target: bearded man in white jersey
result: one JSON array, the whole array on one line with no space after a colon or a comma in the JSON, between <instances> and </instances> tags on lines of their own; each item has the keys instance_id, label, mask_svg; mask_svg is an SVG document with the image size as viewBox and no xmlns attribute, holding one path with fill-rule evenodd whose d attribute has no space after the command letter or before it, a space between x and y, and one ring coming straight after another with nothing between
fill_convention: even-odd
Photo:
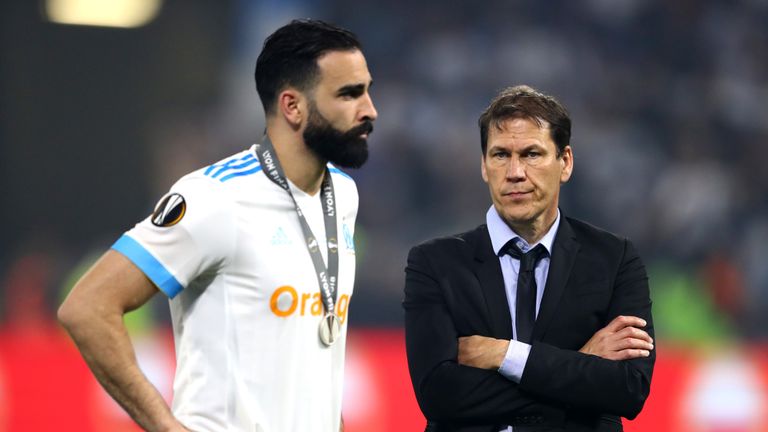
<instances>
[{"instance_id":1,"label":"bearded man in white jersey","mask_svg":"<svg viewBox=\"0 0 768 432\"><path fill-rule=\"evenodd\" d=\"M149 431L342 431L341 406L347 313L354 279L354 225L359 197L353 180L335 166L357 168L367 160L367 139L377 114L368 91L372 81L359 41L351 32L317 20L295 20L269 36L258 59L255 74L256 84L267 118L266 136L251 148L182 177L160 201L153 214L125 233L76 285L57 313L99 382L142 428ZM140 369L122 319L124 314L143 305L159 291L169 296L177 361L172 408L168 406Z\"/></svg>"}]
</instances>

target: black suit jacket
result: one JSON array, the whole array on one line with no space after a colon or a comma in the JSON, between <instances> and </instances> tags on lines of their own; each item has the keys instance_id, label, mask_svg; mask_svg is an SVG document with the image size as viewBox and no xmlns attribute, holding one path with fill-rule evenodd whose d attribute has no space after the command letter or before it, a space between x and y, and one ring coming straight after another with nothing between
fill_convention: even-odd
<instances>
[{"instance_id":1,"label":"black suit jacket","mask_svg":"<svg viewBox=\"0 0 768 432\"><path fill-rule=\"evenodd\" d=\"M654 338L649 291L645 268L630 242L577 220L562 217L553 245L547 282L532 336L532 348L519 384L510 381L497 372L459 365L457 361L457 340L459 336L479 335L512 340L512 326L499 259L494 253L486 225L456 236L433 240L413 248L408 257L404 300L407 355L412 382L418 402L428 422L427 431L470 431L497 432L501 426L511 424L517 432L538 430L594 431L622 431L620 416L633 419L640 411L649 393L655 350L649 357L624 361L613 361L577 352L595 333L619 315L639 316L647 321L646 331Z\"/></svg>"}]
</instances>

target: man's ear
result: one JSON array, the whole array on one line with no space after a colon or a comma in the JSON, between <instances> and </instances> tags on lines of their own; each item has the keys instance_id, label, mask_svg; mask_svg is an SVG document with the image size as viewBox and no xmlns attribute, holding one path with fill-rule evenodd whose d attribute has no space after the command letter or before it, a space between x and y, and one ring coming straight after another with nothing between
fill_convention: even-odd
<instances>
[{"instance_id":1,"label":"man's ear","mask_svg":"<svg viewBox=\"0 0 768 432\"><path fill-rule=\"evenodd\" d=\"M482 155L481 158L481 174L483 179L487 184L488 182L488 177L486 169L485 160L485 155Z\"/></svg>"},{"instance_id":2,"label":"man's ear","mask_svg":"<svg viewBox=\"0 0 768 432\"><path fill-rule=\"evenodd\" d=\"M292 88L288 88L280 92L277 99L277 111L290 125L296 129L300 127L306 116L304 105L304 97L302 93Z\"/></svg>"},{"instance_id":3,"label":"man's ear","mask_svg":"<svg viewBox=\"0 0 768 432\"><path fill-rule=\"evenodd\" d=\"M566 146L563 150L560 160L561 165L562 163L561 180L560 178L561 183L566 183L571 176L573 169L573 165L574 161L573 158L573 154L571 146Z\"/></svg>"}]
</instances>

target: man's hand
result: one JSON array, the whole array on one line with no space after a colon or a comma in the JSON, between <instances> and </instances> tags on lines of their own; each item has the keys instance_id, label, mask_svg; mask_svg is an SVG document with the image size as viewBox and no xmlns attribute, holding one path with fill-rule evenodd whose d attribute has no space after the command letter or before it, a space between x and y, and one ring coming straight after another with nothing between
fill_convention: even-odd
<instances>
[{"instance_id":1,"label":"man's hand","mask_svg":"<svg viewBox=\"0 0 768 432\"><path fill-rule=\"evenodd\" d=\"M586 354L590 354L611 360L624 360L650 356L650 351L654 348L652 338L642 329L646 324L645 320L632 316L618 316L605 327L595 333L592 337L579 351Z\"/></svg>"},{"instance_id":2,"label":"man's hand","mask_svg":"<svg viewBox=\"0 0 768 432\"><path fill-rule=\"evenodd\" d=\"M498 339L476 335L463 337L458 338L458 363L462 365L491 370L498 370L506 354L509 344L509 340Z\"/></svg>"}]
</instances>

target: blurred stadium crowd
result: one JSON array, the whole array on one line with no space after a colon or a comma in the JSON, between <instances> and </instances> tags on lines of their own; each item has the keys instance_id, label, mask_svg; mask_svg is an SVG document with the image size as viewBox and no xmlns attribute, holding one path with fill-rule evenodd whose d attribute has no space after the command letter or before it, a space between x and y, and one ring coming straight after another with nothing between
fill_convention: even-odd
<instances>
[{"instance_id":1,"label":"blurred stadium crowd","mask_svg":"<svg viewBox=\"0 0 768 432\"><path fill-rule=\"evenodd\" d=\"M563 212L633 238L650 271L659 339L683 343L711 343L738 337L761 341L768 337L768 171L768 1L606 0L528 2L501 0L478 2L442 0L384 2L331 0L319 2L287 1L165 2L158 18L144 28L129 30L88 29L44 23L32 2L2 2L1 118L0 325L9 328L52 327L56 307L83 267L133 223L144 217L175 178L259 140L264 121L252 82L252 68L264 36L294 16L314 16L352 28L362 39L375 83L372 93L380 115L371 139L371 158L364 168L349 173L357 180L361 199L357 228L358 268L350 321L352 326L400 326L403 269L408 248L428 238L455 233L482 223L490 202L479 172L480 153L477 117L493 95L504 86L525 83L557 96L571 110L576 173L562 193ZM146 315L165 321L168 306L160 299Z\"/></svg>"}]
</instances>

